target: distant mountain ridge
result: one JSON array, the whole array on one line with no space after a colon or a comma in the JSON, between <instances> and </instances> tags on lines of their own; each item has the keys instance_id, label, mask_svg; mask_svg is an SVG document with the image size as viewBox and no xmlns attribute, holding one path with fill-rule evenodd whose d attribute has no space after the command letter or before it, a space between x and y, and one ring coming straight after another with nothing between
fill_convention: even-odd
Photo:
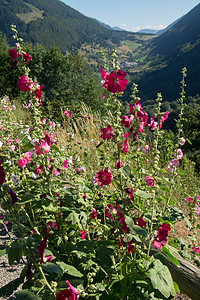
<instances>
[{"instance_id":1,"label":"distant mountain ridge","mask_svg":"<svg viewBox=\"0 0 200 300\"><path fill-rule=\"evenodd\" d=\"M144 95L146 99L155 99L157 91L163 93L164 100L172 101L179 97L181 76L181 71L183 67L187 67L186 90L187 96L195 96L196 94L200 94L200 4L195 7L185 15L166 32L152 40L148 46L151 50L147 58L154 63L154 71L148 73L138 80L139 88Z\"/></svg>"},{"instance_id":2,"label":"distant mountain ridge","mask_svg":"<svg viewBox=\"0 0 200 300\"><path fill-rule=\"evenodd\" d=\"M109 40L117 41L120 40L120 33L117 31L111 30L100 25L91 18L85 16L59 0L0 0L0 31L6 35L9 44L13 44L12 33L9 26L12 24L16 25L20 36L27 42L34 44L40 43L48 50L54 43L64 52L69 50L78 48L81 44L86 42L91 43L100 43L103 45Z\"/></svg>"}]
</instances>

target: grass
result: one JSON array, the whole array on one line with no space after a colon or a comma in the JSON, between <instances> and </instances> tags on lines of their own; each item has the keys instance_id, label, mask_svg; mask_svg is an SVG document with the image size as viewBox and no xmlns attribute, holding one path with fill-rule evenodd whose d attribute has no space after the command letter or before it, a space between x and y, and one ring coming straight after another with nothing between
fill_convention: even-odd
<instances>
[{"instance_id":1,"label":"grass","mask_svg":"<svg viewBox=\"0 0 200 300\"><path fill-rule=\"evenodd\" d=\"M32 12L31 13L21 14L16 14L17 17L21 19L20 20L25 22L27 24L31 22L32 21L37 21L35 20L43 18L43 12L45 12L40 10L34 6L30 4L26 3L32 10Z\"/></svg>"}]
</instances>

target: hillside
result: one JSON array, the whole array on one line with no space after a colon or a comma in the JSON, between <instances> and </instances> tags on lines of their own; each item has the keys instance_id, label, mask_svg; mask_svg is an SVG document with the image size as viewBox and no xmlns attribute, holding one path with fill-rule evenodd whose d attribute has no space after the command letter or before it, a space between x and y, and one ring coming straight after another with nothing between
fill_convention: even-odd
<instances>
[{"instance_id":1,"label":"hillside","mask_svg":"<svg viewBox=\"0 0 200 300\"><path fill-rule=\"evenodd\" d=\"M188 71L186 81L187 86L186 90L187 96L194 96L199 93L200 71L200 58L199 54L200 48L200 4L199 4L183 17L173 26L166 32L152 40L150 42L148 46L149 53L146 59L152 63L150 69L136 80L139 85L139 88L144 99L155 99L157 92L161 92L165 101L172 101L178 98L180 89L181 73L182 68L186 67Z\"/></svg>"},{"instance_id":2,"label":"hillside","mask_svg":"<svg viewBox=\"0 0 200 300\"><path fill-rule=\"evenodd\" d=\"M59 0L4 0L0 2L0 31L6 35L9 44L13 44L12 33L9 26L12 24L16 25L19 33L19 36L23 38L25 42L31 43L34 45L38 43L42 44L48 50L55 43L61 50L64 54L68 50L74 50L79 49L82 44L100 44L101 46L106 48L110 42L114 44L120 44L120 41L126 39L131 40L135 40L135 34L130 32L113 30L104 27L91 18L85 16Z\"/></svg>"}]
</instances>

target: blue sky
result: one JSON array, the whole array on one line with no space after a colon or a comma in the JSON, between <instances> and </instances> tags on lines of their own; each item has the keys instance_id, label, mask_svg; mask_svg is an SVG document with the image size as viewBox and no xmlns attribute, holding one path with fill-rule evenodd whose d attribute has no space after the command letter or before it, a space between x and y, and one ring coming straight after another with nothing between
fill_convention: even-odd
<instances>
[{"instance_id":1,"label":"blue sky","mask_svg":"<svg viewBox=\"0 0 200 300\"><path fill-rule=\"evenodd\" d=\"M111 26L116 26L132 31L137 31L144 28L159 29L163 29L174 21L188 12L198 4L200 3L200 0L125 0L127 1L119 0L60 0L62 1L71 7L77 10L83 14L89 17L93 17Z\"/></svg>"}]
</instances>

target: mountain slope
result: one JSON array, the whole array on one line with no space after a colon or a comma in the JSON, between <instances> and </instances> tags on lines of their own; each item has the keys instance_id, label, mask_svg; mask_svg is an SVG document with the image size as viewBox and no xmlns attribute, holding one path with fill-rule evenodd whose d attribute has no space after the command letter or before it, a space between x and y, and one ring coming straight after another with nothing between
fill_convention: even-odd
<instances>
[{"instance_id":1,"label":"mountain slope","mask_svg":"<svg viewBox=\"0 0 200 300\"><path fill-rule=\"evenodd\" d=\"M12 45L12 33L9 26L12 24L16 25L19 33L19 36L23 38L25 42L29 42L33 44L39 43L43 45L48 49L55 43L64 52L73 48L78 48L81 44L86 42L91 43L95 43L93 42L104 44L109 40L118 42L122 33L102 27L94 20L85 16L59 0L2 0L0 3L0 31L4 33L7 37L8 42Z\"/></svg>"},{"instance_id":2,"label":"mountain slope","mask_svg":"<svg viewBox=\"0 0 200 300\"><path fill-rule=\"evenodd\" d=\"M149 45L151 49L148 59L152 61L153 69L151 72L146 73L143 77L138 80L139 88L145 99L155 99L157 91L163 93L164 100L173 101L179 97L181 76L181 71L184 66L188 69L186 81L187 85L186 92L188 96L192 96L199 94L200 70L200 4L199 4L183 17L172 27L166 32L152 40Z\"/></svg>"}]
</instances>

